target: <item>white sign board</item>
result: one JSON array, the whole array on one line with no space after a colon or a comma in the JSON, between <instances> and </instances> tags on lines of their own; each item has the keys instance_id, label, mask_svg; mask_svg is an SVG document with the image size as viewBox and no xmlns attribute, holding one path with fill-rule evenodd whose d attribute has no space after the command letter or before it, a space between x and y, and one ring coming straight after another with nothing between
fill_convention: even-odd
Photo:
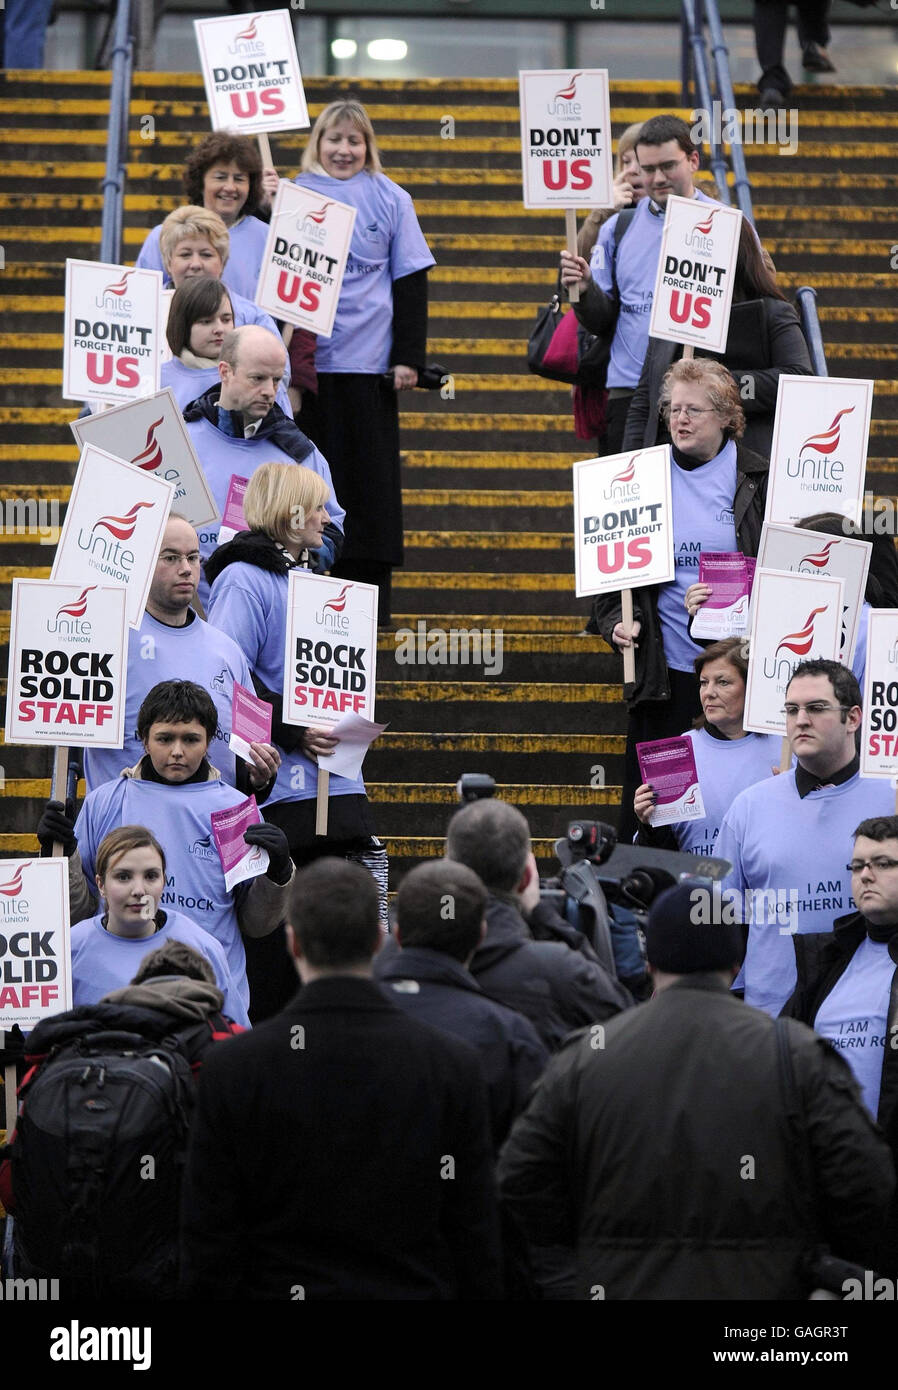
<instances>
[{"instance_id":1,"label":"white sign board","mask_svg":"<svg viewBox=\"0 0 898 1390\"><path fill-rule=\"evenodd\" d=\"M613 180L608 75L605 69L575 70L522 70L519 75L523 199L525 208L604 208L613 207Z\"/></svg>"},{"instance_id":2,"label":"white sign board","mask_svg":"<svg viewBox=\"0 0 898 1390\"><path fill-rule=\"evenodd\" d=\"M284 670L283 721L298 725L334 727L347 712L372 720L374 710L377 632L377 586L291 571L289 581Z\"/></svg>"},{"instance_id":3,"label":"white sign board","mask_svg":"<svg viewBox=\"0 0 898 1390\"><path fill-rule=\"evenodd\" d=\"M653 298L649 332L650 336L703 348L708 352L725 352L742 218L740 210L718 204L672 196L668 198Z\"/></svg>"},{"instance_id":4,"label":"white sign board","mask_svg":"<svg viewBox=\"0 0 898 1390\"><path fill-rule=\"evenodd\" d=\"M894 778L898 772L898 609L873 609L869 616L868 641L863 697L863 719L861 733L860 770L862 775Z\"/></svg>"},{"instance_id":5,"label":"white sign board","mask_svg":"<svg viewBox=\"0 0 898 1390\"><path fill-rule=\"evenodd\" d=\"M72 1009L71 957L67 859L62 858L3 860L0 864L0 940L3 944L3 953L0 957L0 1030L9 1031L16 1025L28 1033L42 1018Z\"/></svg>"},{"instance_id":6,"label":"white sign board","mask_svg":"<svg viewBox=\"0 0 898 1390\"><path fill-rule=\"evenodd\" d=\"M163 332L161 311L162 273L154 270L140 270L111 264L69 259L66 263L63 384L62 396L69 400L97 400L118 405L159 390Z\"/></svg>"},{"instance_id":7,"label":"white sign board","mask_svg":"<svg viewBox=\"0 0 898 1390\"><path fill-rule=\"evenodd\" d=\"M194 21L212 128L246 134L266 133L308 128L310 124L289 9Z\"/></svg>"},{"instance_id":8,"label":"white sign board","mask_svg":"<svg viewBox=\"0 0 898 1390\"><path fill-rule=\"evenodd\" d=\"M85 447L77 470L50 577L54 582L86 585L120 585L126 589L128 622L132 628L140 625L175 489L172 483L123 461L89 444Z\"/></svg>"},{"instance_id":9,"label":"white sign board","mask_svg":"<svg viewBox=\"0 0 898 1390\"><path fill-rule=\"evenodd\" d=\"M753 588L753 612L744 720L744 727L751 732L785 735L786 724L782 709L788 684L796 667L803 661L818 658L839 660L844 581L831 577L825 578L757 568Z\"/></svg>"},{"instance_id":10,"label":"white sign board","mask_svg":"<svg viewBox=\"0 0 898 1390\"><path fill-rule=\"evenodd\" d=\"M811 576L821 575L841 578L845 584L840 653L838 659L844 664L850 666L854 656L858 632L858 623L863 601L872 549L866 541L831 535L767 522L763 525L757 560L758 568L788 571Z\"/></svg>"},{"instance_id":11,"label":"white sign board","mask_svg":"<svg viewBox=\"0 0 898 1390\"><path fill-rule=\"evenodd\" d=\"M836 512L858 523L862 511L873 386L873 380L785 375L780 375L771 451L766 520L792 525L820 512Z\"/></svg>"},{"instance_id":12,"label":"white sign board","mask_svg":"<svg viewBox=\"0 0 898 1390\"><path fill-rule=\"evenodd\" d=\"M576 594L582 596L669 582L674 578L673 541L669 446L662 445L636 451L577 462L573 466Z\"/></svg>"},{"instance_id":13,"label":"white sign board","mask_svg":"<svg viewBox=\"0 0 898 1390\"><path fill-rule=\"evenodd\" d=\"M81 747L122 748L123 740L128 641L125 589L120 587L82 586L47 581L15 579L13 585L10 627L5 742L50 747L62 743Z\"/></svg>"},{"instance_id":14,"label":"white sign board","mask_svg":"<svg viewBox=\"0 0 898 1390\"><path fill-rule=\"evenodd\" d=\"M281 179L272 209L271 221L254 302L277 318L326 337L331 335L356 216L356 209Z\"/></svg>"},{"instance_id":15,"label":"white sign board","mask_svg":"<svg viewBox=\"0 0 898 1390\"><path fill-rule=\"evenodd\" d=\"M218 521L219 513L171 388L167 387L154 395L71 423L71 428L80 448L90 444L146 473L165 480L173 486L172 509L181 513L196 527Z\"/></svg>"}]
</instances>

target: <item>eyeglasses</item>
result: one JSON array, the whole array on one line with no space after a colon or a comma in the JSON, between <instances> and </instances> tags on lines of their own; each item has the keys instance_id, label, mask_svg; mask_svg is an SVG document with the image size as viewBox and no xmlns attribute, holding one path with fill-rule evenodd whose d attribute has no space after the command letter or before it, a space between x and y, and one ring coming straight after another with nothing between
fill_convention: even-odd
<instances>
[{"instance_id":1,"label":"eyeglasses","mask_svg":"<svg viewBox=\"0 0 898 1390\"><path fill-rule=\"evenodd\" d=\"M691 406L672 406L668 409L670 418L675 418L681 415L685 415L689 420L693 420L704 413L715 413L714 408L702 408Z\"/></svg>"},{"instance_id":2,"label":"eyeglasses","mask_svg":"<svg viewBox=\"0 0 898 1390\"><path fill-rule=\"evenodd\" d=\"M867 867L876 872L884 872L891 869L898 868L898 860L881 856L867 860L857 859L851 861L846 867L851 874L859 874Z\"/></svg>"},{"instance_id":3,"label":"eyeglasses","mask_svg":"<svg viewBox=\"0 0 898 1390\"><path fill-rule=\"evenodd\" d=\"M687 157L685 155L681 158L673 161L667 161L659 165L645 164L640 164L641 172L650 177L660 170L665 177L670 175L676 168L683 164Z\"/></svg>"},{"instance_id":4,"label":"eyeglasses","mask_svg":"<svg viewBox=\"0 0 898 1390\"><path fill-rule=\"evenodd\" d=\"M845 711L852 707L841 705L834 705L824 702L811 702L805 705L800 705L789 703L783 706L781 712L787 719L795 719L803 709L810 719L814 719L823 715L828 712Z\"/></svg>"}]
</instances>

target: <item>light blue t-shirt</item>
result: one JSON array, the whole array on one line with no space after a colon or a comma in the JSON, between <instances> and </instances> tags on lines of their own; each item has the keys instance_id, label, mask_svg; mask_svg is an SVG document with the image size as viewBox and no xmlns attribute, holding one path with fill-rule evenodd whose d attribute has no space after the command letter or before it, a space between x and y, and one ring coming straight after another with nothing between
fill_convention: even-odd
<instances>
[{"instance_id":1,"label":"light blue t-shirt","mask_svg":"<svg viewBox=\"0 0 898 1390\"><path fill-rule=\"evenodd\" d=\"M857 638L855 648L855 653L851 664L851 668L863 693L866 660L868 631L868 625L871 610L871 606L865 599L861 606L858 622Z\"/></svg>"},{"instance_id":2,"label":"light blue t-shirt","mask_svg":"<svg viewBox=\"0 0 898 1390\"><path fill-rule=\"evenodd\" d=\"M160 904L164 911L180 910L218 940L225 952L235 992L246 1009L250 1003L244 949L236 909L251 885L244 882L227 892L220 858L212 837L210 813L232 807L245 800L244 794L218 779L178 786L121 777L96 788L85 797L74 828L86 879L95 893L95 862L98 846L108 832L122 825L141 825L150 829L162 845L166 856L166 885Z\"/></svg>"},{"instance_id":3,"label":"light blue t-shirt","mask_svg":"<svg viewBox=\"0 0 898 1390\"><path fill-rule=\"evenodd\" d=\"M232 634L246 655L255 674L268 689L278 694L283 691L284 655L289 575L270 572L243 562L235 562L225 567L213 584L208 607L209 621ZM275 784L266 803L307 800L317 795L317 767L298 750L290 752L280 749L282 759ZM329 782L329 796L366 793L362 778L351 779L331 774ZM300 570L299 574L308 575L308 571ZM327 767L326 757L321 765Z\"/></svg>"},{"instance_id":4,"label":"light blue t-shirt","mask_svg":"<svg viewBox=\"0 0 898 1390\"><path fill-rule=\"evenodd\" d=\"M667 666L679 671L694 673L694 660L703 650L688 634L689 615L684 604L685 594L690 585L698 581L701 551L733 552L737 549L733 507L737 472L735 443L730 439L714 458L691 471L679 467L670 453L675 578L673 582L662 586L658 593L658 609Z\"/></svg>"},{"instance_id":5,"label":"light blue t-shirt","mask_svg":"<svg viewBox=\"0 0 898 1390\"><path fill-rule=\"evenodd\" d=\"M721 886L742 893L743 920L750 921L746 958L735 987L744 987L746 1002L777 1016L796 985L796 967L791 936L796 932L831 932L834 919L855 909L846 863L851 857L856 826L867 817L886 816L894 813L894 793L887 780L856 775L837 786L820 787L799 798L793 769L749 787L737 796L724 816L717 842L717 855L730 861L734 867ZM783 906L783 911L773 911L775 897Z\"/></svg>"},{"instance_id":6,"label":"light blue t-shirt","mask_svg":"<svg viewBox=\"0 0 898 1390\"><path fill-rule=\"evenodd\" d=\"M73 1006L96 1004L108 994L130 984L145 956L168 941L177 940L195 949L208 960L215 974L215 983L224 995L223 1013L237 1023L248 1028L249 1021L246 1009L233 984L226 956L218 941L182 914L166 910L164 926L150 936L137 939L112 934L102 926L102 913L74 925L71 930Z\"/></svg>"},{"instance_id":7,"label":"light blue t-shirt","mask_svg":"<svg viewBox=\"0 0 898 1390\"><path fill-rule=\"evenodd\" d=\"M633 389L638 385L648 345L649 325L665 216L652 211L652 200L646 196L637 204L635 213L618 247L615 274L620 296L620 311L612 343L607 375L607 388L621 387ZM597 285L607 294L611 292L614 251L614 233L618 214L614 214L602 227L591 257L591 274ZM717 201L697 190L695 196L698 202L711 203Z\"/></svg>"},{"instance_id":8,"label":"light blue t-shirt","mask_svg":"<svg viewBox=\"0 0 898 1390\"><path fill-rule=\"evenodd\" d=\"M328 338L319 335L316 354L316 371L326 373L383 373L389 366L392 345L393 281L435 264L434 259L421 232L410 194L382 174L361 171L345 181L312 172L298 174L295 182L322 195L356 207L357 211L346 270L343 278L332 335Z\"/></svg>"},{"instance_id":9,"label":"light blue t-shirt","mask_svg":"<svg viewBox=\"0 0 898 1390\"><path fill-rule=\"evenodd\" d=\"M849 1064L861 1089L864 1102L874 1120L878 1111L891 987L896 968L886 942L875 942L866 936L847 967L821 1005L814 1021L814 1030L828 1039Z\"/></svg>"},{"instance_id":10,"label":"light blue t-shirt","mask_svg":"<svg viewBox=\"0 0 898 1390\"><path fill-rule=\"evenodd\" d=\"M219 511L223 511L232 476L250 478L257 468L268 462L296 464L296 460L272 443L255 439L239 439L225 434L208 420L204 417L185 423ZM343 531L345 512L335 497L329 465L316 446L302 461L302 466L309 468L323 478L329 489L326 507L330 519ZM217 547L220 521L198 529L199 549L204 560ZM204 576L197 592L205 612L208 608L209 588Z\"/></svg>"},{"instance_id":11,"label":"light blue t-shirt","mask_svg":"<svg viewBox=\"0 0 898 1390\"><path fill-rule=\"evenodd\" d=\"M173 357L162 364L160 375L160 388L171 387L179 408L183 411L193 400L197 399L212 387L218 385L221 378L217 367L201 368L188 366L178 358ZM292 418L292 409L283 379L279 385L275 401L288 417Z\"/></svg>"},{"instance_id":12,"label":"light blue t-shirt","mask_svg":"<svg viewBox=\"0 0 898 1390\"><path fill-rule=\"evenodd\" d=\"M223 283L240 295L250 300L255 299L262 259L269 229L268 225L254 216L245 216L229 229L229 255L221 276ZM159 270L165 277L165 286L170 286L171 282L164 269L160 246L161 224L150 231L140 251L135 264L137 268Z\"/></svg>"},{"instance_id":13,"label":"light blue t-shirt","mask_svg":"<svg viewBox=\"0 0 898 1390\"><path fill-rule=\"evenodd\" d=\"M750 733L739 739L719 739L702 729L686 731L684 735L692 741L698 778L706 813L704 818L670 824L682 852L712 856L718 854L717 843L721 823L734 798L745 788L772 776L772 768L778 766L781 742L778 736Z\"/></svg>"},{"instance_id":14,"label":"light blue t-shirt","mask_svg":"<svg viewBox=\"0 0 898 1390\"><path fill-rule=\"evenodd\" d=\"M118 776L123 768L134 766L143 755L144 749L136 734L137 716L143 699L155 685L162 681L188 678L206 689L216 706L220 722L207 752L208 759L221 773L225 781L233 785L236 774L236 757L227 747L231 731L231 714L234 681L252 690L250 667L243 653L230 636L194 615L191 621L179 628L160 622L145 610L140 627L130 631L129 639L125 715L125 741L122 749L87 749L83 758L87 791Z\"/></svg>"}]
</instances>

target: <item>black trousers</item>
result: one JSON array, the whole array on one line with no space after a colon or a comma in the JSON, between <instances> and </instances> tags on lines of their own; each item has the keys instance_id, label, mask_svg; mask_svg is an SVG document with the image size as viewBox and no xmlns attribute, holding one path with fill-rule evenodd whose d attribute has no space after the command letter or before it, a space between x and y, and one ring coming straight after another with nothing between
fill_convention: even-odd
<instances>
[{"instance_id":1,"label":"black trousers","mask_svg":"<svg viewBox=\"0 0 898 1390\"><path fill-rule=\"evenodd\" d=\"M671 695L669 700L643 702L631 709L628 724L618 837L619 842L630 843L639 826L632 806L636 790L642 783L636 751L636 743L677 736L687 731L701 712L697 675L670 669L669 674Z\"/></svg>"},{"instance_id":2,"label":"black trousers","mask_svg":"<svg viewBox=\"0 0 898 1390\"><path fill-rule=\"evenodd\" d=\"M605 427L598 440L598 456L607 456L622 452L623 440L630 403L636 391L632 391L625 397L609 398L606 408Z\"/></svg>"},{"instance_id":3,"label":"black trousers","mask_svg":"<svg viewBox=\"0 0 898 1390\"><path fill-rule=\"evenodd\" d=\"M769 85L778 88L787 96L793 84L783 64L784 48L789 5L785 0L754 0L754 26L758 60L762 69L762 76L758 83L759 91ZM830 40L830 31L827 20L831 0L799 0L796 4L798 37L802 49L812 41L825 48Z\"/></svg>"}]
</instances>

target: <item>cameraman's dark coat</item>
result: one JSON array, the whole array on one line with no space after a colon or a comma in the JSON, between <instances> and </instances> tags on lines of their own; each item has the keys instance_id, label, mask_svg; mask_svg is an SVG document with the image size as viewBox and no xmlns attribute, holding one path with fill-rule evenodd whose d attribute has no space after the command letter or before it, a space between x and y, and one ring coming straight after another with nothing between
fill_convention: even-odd
<instances>
[{"instance_id":1,"label":"cameraman's dark coat","mask_svg":"<svg viewBox=\"0 0 898 1390\"><path fill-rule=\"evenodd\" d=\"M550 1052L556 1050L569 1033L588 1024L606 1020L633 1002L625 988L597 963L560 941L534 940L521 913L510 903L491 896L487 908L487 936L471 960L470 969L485 994L528 1017Z\"/></svg>"},{"instance_id":2,"label":"cameraman's dark coat","mask_svg":"<svg viewBox=\"0 0 898 1390\"><path fill-rule=\"evenodd\" d=\"M632 589L634 619L640 621L641 627L635 654L635 682L624 686L624 697L631 706L646 701L670 699L670 687L658 609L658 584ZM737 548L746 556L757 557L766 503L769 461L736 442L736 488L733 504ZM594 619L599 632L615 651L611 633L622 617L620 592L610 592L597 597L594 604Z\"/></svg>"},{"instance_id":3,"label":"cameraman's dark coat","mask_svg":"<svg viewBox=\"0 0 898 1390\"><path fill-rule=\"evenodd\" d=\"M799 1135L786 1119L773 1019L736 999L716 975L687 975L639 1007L609 1021L598 1039L592 1030L572 1041L551 1061L500 1155L499 1176L502 1201L533 1247L571 1251L576 1272L568 1296L577 1299L801 1299L810 1291L800 1271L803 1252L824 1242L840 1257L873 1268L880 1226L886 1217L896 1180L889 1149L870 1119L848 1066L825 1041L792 1021L788 1026L795 1081L806 1115ZM804 1145L816 1179L813 1185L802 1177Z\"/></svg>"}]
</instances>

